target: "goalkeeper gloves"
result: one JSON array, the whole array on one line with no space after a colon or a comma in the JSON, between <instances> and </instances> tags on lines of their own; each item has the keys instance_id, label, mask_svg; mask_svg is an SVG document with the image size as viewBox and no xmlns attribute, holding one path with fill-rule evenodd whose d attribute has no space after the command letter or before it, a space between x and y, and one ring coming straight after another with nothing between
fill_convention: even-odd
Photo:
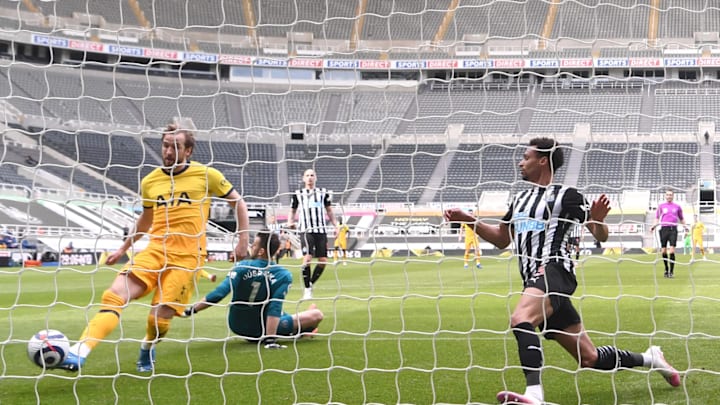
<instances>
[{"instance_id":1,"label":"goalkeeper gloves","mask_svg":"<svg viewBox=\"0 0 720 405\"><path fill-rule=\"evenodd\" d=\"M261 343L265 349L283 349L287 347L278 343L276 338L274 337L267 337L263 339L262 338Z\"/></svg>"},{"instance_id":2,"label":"goalkeeper gloves","mask_svg":"<svg viewBox=\"0 0 720 405\"><path fill-rule=\"evenodd\" d=\"M181 317L191 317L196 311L194 305L185 309Z\"/></svg>"}]
</instances>

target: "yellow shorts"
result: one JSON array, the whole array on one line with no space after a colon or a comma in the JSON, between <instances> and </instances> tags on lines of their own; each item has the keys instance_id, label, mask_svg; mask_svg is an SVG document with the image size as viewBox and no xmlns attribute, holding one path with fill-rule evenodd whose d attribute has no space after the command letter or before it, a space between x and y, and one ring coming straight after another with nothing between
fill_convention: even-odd
<instances>
[{"instance_id":1,"label":"yellow shorts","mask_svg":"<svg viewBox=\"0 0 720 405\"><path fill-rule=\"evenodd\" d=\"M335 240L334 245L335 248L339 248L343 250L347 250L347 241L345 240L346 241Z\"/></svg>"},{"instance_id":2,"label":"yellow shorts","mask_svg":"<svg viewBox=\"0 0 720 405\"><path fill-rule=\"evenodd\" d=\"M465 243L465 249L468 250L472 248L476 248L478 246L477 241L473 240L466 240Z\"/></svg>"},{"instance_id":3,"label":"yellow shorts","mask_svg":"<svg viewBox=\"0 0 720 405\"><path fill-rule=\"evenodd\" d=\"M132 259L123 269L123 273L130 274L145 285L145 290L140 297L143 297L154 291L154 295L152 299L152 305L166 305L172 307L178 315L182 314L185 307L189 302L196 287L197 270L202 267L205 261L203 257L194 257L190 256L180 259L175 259L169 264L163 251L154 249L147 249L135 255Z\"/></svg>"},{"instance_id":4,"label":"yellow shorts","mask_svg":"<svg viewBox=\"0 0 720 405\"><path fill-rule=\"evenodd\" d=\"M702 246L703 244L703 237L695 237L694 240L695 244L698 245Z\"/></svg>"}]
</instances>

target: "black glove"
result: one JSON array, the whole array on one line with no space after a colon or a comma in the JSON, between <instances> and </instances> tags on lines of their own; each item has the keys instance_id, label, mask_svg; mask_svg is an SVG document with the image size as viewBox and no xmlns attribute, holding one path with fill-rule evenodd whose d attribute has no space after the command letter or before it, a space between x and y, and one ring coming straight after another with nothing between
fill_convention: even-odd
<instances>
[{"instance_id":1,"label":"black glove","mask_svg":"<svg viewBox=\"0 0 720 405\"><path fill-rule=\"evenodd\" d=\"M196 311L194 306L189 306L191 307L186 308L183 313L181 317L191 317Z\"/></svg>"},{"instance_id":2,"label":"black glove","mask_svg":"<svg viewBox=\"0 0 720 405\"><path fill-rule=\"evenodd\" d=\"M287 347L278 343L277 344L277 339L274 337L267 337L263 339L262 338L261 343L265 349L283 349Z\"/></svg>"}]
</instances>

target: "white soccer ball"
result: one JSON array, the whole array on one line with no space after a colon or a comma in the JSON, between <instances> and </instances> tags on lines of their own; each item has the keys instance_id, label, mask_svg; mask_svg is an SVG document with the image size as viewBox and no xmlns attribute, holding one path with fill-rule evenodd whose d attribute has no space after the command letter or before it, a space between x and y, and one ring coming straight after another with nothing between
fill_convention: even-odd
<instances>
[{"instance_id":1,"label":"white soccer ball","mask_svg":"<svg viewBox=\"0 0 720 405\"><path fill-rule=\"evenodd\" d=\"M27 350L28 355L31 361L38 366L44 368L54 368L61 364L65 359L70 349L69 339L60 331L48 329L39 331L32 336L28 343Z\"/></svg>"}]
</instances>

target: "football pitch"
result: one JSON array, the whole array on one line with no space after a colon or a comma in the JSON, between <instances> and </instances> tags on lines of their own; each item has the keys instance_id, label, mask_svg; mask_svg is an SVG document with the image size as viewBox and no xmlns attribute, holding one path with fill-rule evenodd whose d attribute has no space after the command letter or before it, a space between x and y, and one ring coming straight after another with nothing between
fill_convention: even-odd
<instances>
[{"instance_id":1,"label":"football pitch","mask_svg":"<svg viewBox=\"0 0 720 405\"><path fill-rule=\"evenodd\" d=\"M516 261L508 257L483 257L483 269L464 269L460 257L405 258L357 260L346 266L329 265L315 290L315 302L325 315L316 337L285 341L287 349L268 351L232 335L226 326L227 300L189 319L176 318L166 339L158 346L155 374L147 375L134 371L140 339L144 336L149 298L130 304L123 313L121 325L92 353L80 374L36 368L26 356L26 343L32 334L46 327L62 331L72 340L77 339L118 269L107 267L0 269L0 319L2 376L0 380L0 404L166 404L413 403L496 403L495 394L502 389L524 390L524 378L519 366L515 338L509 330L509 316L522 288ZM662 278L662 263L654 255L585 257L577 270L579 285L573 299L595 344L642 352L651 344L661 346L667 359L681 372L682 386L672 389L659 374L641 368L617 372L582 369L553 341L543 340L546 363L543 375L547 401L562 404L715 404L720 380L720 319L717 314L720 307L720 256L689 264L689 256L679 255L675 279ZM304 309L309 305L299 300L303 289L298 260L285 260L295 279L284 308L288 313ZM201 279L193 302L216 285ZM230 264L214 263L207 269L222 278Z\"/></svg>"}]
</instances>

